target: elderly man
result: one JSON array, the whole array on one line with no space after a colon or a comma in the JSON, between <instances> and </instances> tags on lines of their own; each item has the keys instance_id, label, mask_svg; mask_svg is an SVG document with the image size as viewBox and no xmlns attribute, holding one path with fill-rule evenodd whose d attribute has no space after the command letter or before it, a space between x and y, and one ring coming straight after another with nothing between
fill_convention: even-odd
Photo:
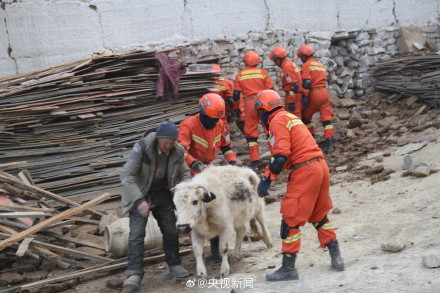
<instances>
[{"instance_id":1,"label":"elderly man","mask_svg":"<svg viewBox=\"0 0 440 293\"><path fill-rule=\"evenodd\" d=\"M135 292L139 289L143 273L143 251L146 226L150 210L157 221L163 236L163 248L170 275L180 278L188 276L188 271L182 266L179 251L178 233L176 229L176 220L172 195L170 188L174 187L180 181L191 178L189 169L185 162L183 147L177 143L178 129L172 121L161 123L156 132L149 134L134 145L130 156L123 168L120 176L123 189L122 194L122 210L123 214L129 213L130 221L130 227L128 249L128 269L124 272L127 277L124 283L124 292Z\"/></svg>"}]
</instances>

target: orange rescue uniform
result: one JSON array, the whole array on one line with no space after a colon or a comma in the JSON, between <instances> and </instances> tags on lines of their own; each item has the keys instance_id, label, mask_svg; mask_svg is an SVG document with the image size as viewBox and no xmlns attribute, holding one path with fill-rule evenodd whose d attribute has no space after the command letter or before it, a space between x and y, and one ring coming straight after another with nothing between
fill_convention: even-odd
<instances>
[{"instance_id":1,"label":"orange rescue uniform","mask_svg":"<svg viewBox=\"0 0 440 293\"><path fill-rule=\"evenodd\" d=\"M225 157L228 162L236 161L236 155L233 151L229 132L226 128L223 121L219 120L214 128L210 129L205 129L199 119L200 114L198 114L183 120L179 127L178 143L184 147L185 151L185 161L189 167L195 161L200 161L206 164L210 164L216 157L219 149L223 151Z\"/></svg>"},{"instance_id":2,"label":"orange rescue uniform","mask_svg":"<svg viewBox=\"0 0 440 293\"><path fill-rule=\"evenodd\" d=\"M285 93L285 109L300 118L301 118L301 114L302 106L301 102L302 94L302 83L301 70L294 62L289 59L285 58L282 63L280 69L281 67L281 74L282 88ZM297 94L294 94L292 84L297 82L299 86ZM294 110L290 110L288 105L293 103L295 108Z\"/></svg>"},{"instance_id":3,"label":"orange rescue uniform","mask_svg":"<svg viewBox=\"0 0 440 293\"><path fill-rule=\"evenodd\" d=\"M244 134L247 140L249 148L251 162L258 161L260 159L259 155L258 134L258 124L260 123L260 119L254 108L254 99L257 94L264 90L273 88L274 86L267 71L263 69L252 66L247 66L246 68L238 73L235 79L234 88L235 91L240 91L243 95L245 117L246 117L244 128Z\"/></svg>"},{"instance_id":4,"label":"orange rescue uniform","mask_svg":"<svg viewBox=\"0 0 440 293\"><path fill-rule=\"evenodd\" d=\"M229 131L229 123L231 122L232 116L235 112L234 111L234 106L231 107L229 100L229 99L233 100L232 99L234 84L233 82L225 78L221 77L219 77L216 81L215 85L214 86L214 90L211 90L211 93L214 93L219 95L224 99L226 108L226 114L222 119L228 131Z\"/></svg>"},{"instance_id":5,"label":"orange rescue uniform","mask_svg":"<svg viewBox=\"0 0 440 293\"><path fill-rule=\"evenodd\" d=\"M333 116L334 115L327 87L326 76L327 72L324 65L316 60L311 56L302 66L302 79L311 79L311 86L310 90L305 92L308 96L308 108L302 110L302 118L313 135L315 132L315 127L311 121L314 113L320 112L320 118L321 122L328 122L325 126L324 135L325 138L334 138L334 131L333 127L329 122Z\"/></svg>"},{"instance_id":6,"label":"orange rescue uniform","mask_svg":"<svg viewBox=\"0 0 440 293\"><path fill-rule=\"evenodd\" d=\"M299 118L281 108L269 117L270 144L272 156L278 154L288 158L283 168L292 170L289 175L286 193L281 202L281 212L283 220L288 224L290 230L286 239L282 243L282 252L297 254L300 250L301 238L300 226L304 226L306 222L313 223L317 231L320 244L323 248L332 240L336 240L333 224L327 219L327 214L333 207L329 192L330 182L329 170L321 151L305 125ZM274 181L277 175L271 173L268 165L264 175Z\"/></svg>"}]
</instances>

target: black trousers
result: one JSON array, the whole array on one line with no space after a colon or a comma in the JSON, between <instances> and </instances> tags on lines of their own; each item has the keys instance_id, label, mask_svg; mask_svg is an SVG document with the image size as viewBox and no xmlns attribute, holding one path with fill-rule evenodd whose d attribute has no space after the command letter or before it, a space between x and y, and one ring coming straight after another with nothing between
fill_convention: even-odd
<instances>
[{"instance_id":1,"label":"black trousers","mask_svg":"<svg viewBox=\"0 0 440 293\"><path fill-rule=\"evenodd\" d=\"M151 210L154 217L157 221L163 237L163 248L165 255L165 260L169 266L180 265L181 261L179 253L179 247L178 232L176 228L176 219L174 211L174 206L171 194L169 190L162 189L150 193L150 197L154 206ZM130 223L130 227L128 247L128 268L125 274L128 275L132 275L136 274L143 275L143 258L145 231L148 219L139 214L136 207L129 213Z\"/></svg>"}]
</instances>

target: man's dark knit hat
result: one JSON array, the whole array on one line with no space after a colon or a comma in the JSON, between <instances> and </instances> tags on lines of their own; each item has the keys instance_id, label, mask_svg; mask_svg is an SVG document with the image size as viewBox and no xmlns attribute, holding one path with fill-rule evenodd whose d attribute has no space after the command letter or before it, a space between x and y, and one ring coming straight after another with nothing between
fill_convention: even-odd
<instances>
[{"instance_id":1,"label":"man's dark knit hat","mask_svg":"<svg viewBox=\"0 0 440 293\"><path fill-rule=\"evenodd\" d=\"M175 140L177 140L178 134L178 129L176 125L172 121L168 120L168 121L161 123L157 129L156 133L156 137L161 138L169 138Z\"/></svg>"}]
</instances>

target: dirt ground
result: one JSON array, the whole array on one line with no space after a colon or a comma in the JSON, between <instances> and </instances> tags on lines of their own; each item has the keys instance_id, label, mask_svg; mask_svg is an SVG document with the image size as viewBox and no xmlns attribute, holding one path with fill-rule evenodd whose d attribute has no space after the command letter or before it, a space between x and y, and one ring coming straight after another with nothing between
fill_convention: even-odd
<instances>
[{"instance_id":1,"label":"dirt ground","mask_svg":"<svg viewBox=\"0 0 440 293\"><path fill-rule=\"evenodd\" d=\"M266 220L275 246L268 250L262 241L243 243L243 260L232 261L229 280L220 281L219 277L220 263L210 260L206 261L209 277L204 283L195 274L195 265L192 253L183 257L183 264L190 270L190 276L182 280L171 278L167 275L166 263L162 262L146 266L141 292L232 292L279 292L440 292L440 268L430 269L423 267L422 256L431 253L440 255L440 173L436 171L440 164L440 130L432 125L432 119L438 119L438 109L428 117L431 124L427 126L405 131L402 127L410 128L401 113L396 116L406 123L383 132L383 125L379 122L398 112L389 107L380 110L386 114L376 120L378 126L369 132L367 128L353 128L358 137L349 139L345 134L356 110L338 109L334 128L342 134L336 144L337 151L326 158L331 170L331 194L335 209L328 214L334 224L346 266L345 272L331 270L329 252L319 247L315 229L309 224L302 228L302 247L296 264L300 279L296 281L266 282L265 275L281 265L279 227L280 223L279 198L284 194L286 173L282 174L271 188L270 195L278 200L266 205ZM425 147L410 154L414 162L426 162L434 171L427 177L404 176L403 156L396 152L398 146L423 141L429 142ZM398 252L386 252L381 249L381 243L397 228L404 228L410 236L404 249ZM105 284L109 278L124 278L120 273L80 284L66 293L117 292L121 289L108 289ZM367 155L379 150L385 155L367 160ZM350 114L348 121L337 117L343 110ZM207 242L205 248L208 255L209 248ZM421 106L414 105L414 112ZM364 140L373 144L364 145Z\"/></svg>"}]
</instances>

